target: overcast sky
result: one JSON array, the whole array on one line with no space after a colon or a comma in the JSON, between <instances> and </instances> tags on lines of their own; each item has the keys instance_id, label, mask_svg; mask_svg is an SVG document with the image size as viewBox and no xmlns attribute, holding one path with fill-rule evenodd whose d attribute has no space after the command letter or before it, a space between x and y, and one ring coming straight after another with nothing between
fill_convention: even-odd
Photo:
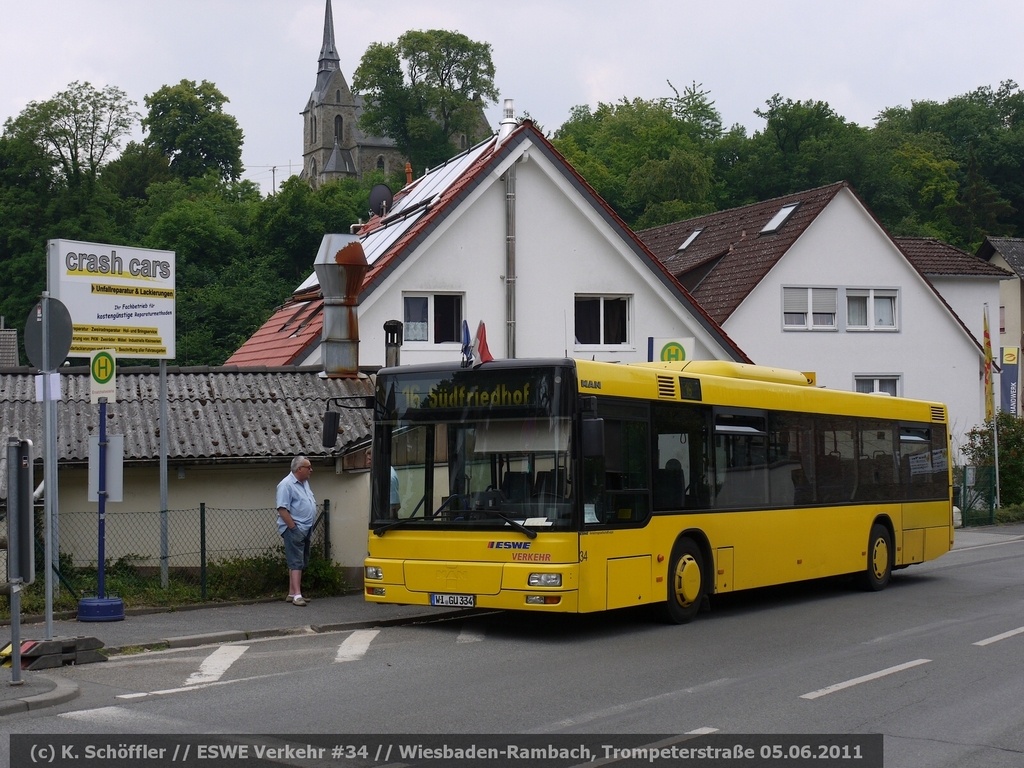
<instances>
[{"instance_id":1,"label":"overcast sky","mask_svg":"<svg viewBox=\"0 0 1024 768\"><path fill-rule=\"evenodd\" d=\"M364 51L373 42L391 43L410 29L449 29L491 46L500 98L513 98L517 116L528 112L548 134L565 122L573 105L670 96L669 80L681 91L692 82L702 83L728 126L740 122L752 133L764 125L753 113L777 92L785 99L824 101L846 119L869 127L880 110L922 100L940 101L1009 79L1024 85L1024 47L1017 42L1024 27L1024 3L1019 0L852 0L781 0L771 3L749 0L554 0L380 0L333 0L336 39L343 71L349 83ZM325 0L0 0L0 122L20 113L29 102L48 99L76 80L122 88L144 114L144 96L183 79L212 81L230 101L224 109L236 117L244 133L243 161L247 176L267 191L301 167L302 129L300 114L314 85L323 29ZM501 100L487 111L495 128L501 115Z\"/></svg>"}]
</instances>

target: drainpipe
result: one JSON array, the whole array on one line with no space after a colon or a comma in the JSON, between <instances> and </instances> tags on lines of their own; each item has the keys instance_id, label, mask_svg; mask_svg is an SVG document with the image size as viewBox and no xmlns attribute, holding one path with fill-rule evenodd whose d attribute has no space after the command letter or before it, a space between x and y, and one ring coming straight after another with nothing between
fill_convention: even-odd
<instances>
[{"instance_id":1,"label":"drainpipe","mask_svg":"<svg viewBox=\"0 0 1024 768\"><path fill-rule=\"evenodd\" d=\"M514 162L505 173L506 242L505 247L506 260L505 267L506 306L506 357L511 359L516 357L516 222L516 188L517 166ZM498 142L504 140L515 128L517 124L514 115L513 99L504 99L503 118L500 124Z\"/></svg>"}]
</instances>

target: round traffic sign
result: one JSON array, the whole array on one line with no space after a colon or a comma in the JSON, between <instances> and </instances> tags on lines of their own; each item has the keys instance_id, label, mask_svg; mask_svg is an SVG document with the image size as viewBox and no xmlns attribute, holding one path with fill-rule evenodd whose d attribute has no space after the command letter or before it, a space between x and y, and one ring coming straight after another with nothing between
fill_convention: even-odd
<instances>
[{"instance_id":1,"label":"round traffic sign","mask_svg":"<svg viewBox=\"0 0 1024 768\"><path fill-rule=\"evenodd\" d=\"M31 363L37 368L43 371L54 371L67 356L71 346L73 334L73 326L70 314L66 306L56 298L47 298L34 305L27 318L24 335L26 353ZM47 304L47 322L48 360L43 360L43 302Z\"/></svg>"}]
</instances>

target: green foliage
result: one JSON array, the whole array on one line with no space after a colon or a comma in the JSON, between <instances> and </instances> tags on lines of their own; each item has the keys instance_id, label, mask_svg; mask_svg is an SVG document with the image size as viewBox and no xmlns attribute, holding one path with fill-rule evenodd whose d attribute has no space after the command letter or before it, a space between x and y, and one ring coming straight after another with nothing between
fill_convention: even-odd
<instances>
[{"instance_id":1,"label":"green foliage","mask_svg":"<svg viewBox=\"0 0 1024 768\"><path fill-rule=\"evenodd\" d=\"M490 45L473 41L461 33L444 30L408 31L393 44L373 43L367 50L353 76L353 89L365 97L365 108L359 124L367 133L391 137L415 169L433 167L451 158L454 138L464 134L471 145L485 136L482 109L497 99Z\"/></svg>"},{"instance_id":2,"label":"green foliage","mask_svg":"<svg viewBox=\"0 0 1024 768\"><path fill-rule=\"evenodd\" d=\"M183 79L176 85L163 87L144 98L149 111L141 123L148 132L146 143L157 149L168 159L172 173L179 178L186 179L205 176L212 171L221 179L226 181L239 179L243 170L241 159L243 133L234 117L224 112L223 107L229 100L213 84L205 80L198 85L193 81Z\"/></svg>"},{"instance_id":3,"label":"green foliage","mask_svg":"<svg viewBox=\"0 0 1024 768\"><path fill-rule=\"evenodd\" d=\"M90 83L77 81L70 84L68 89L43 102L30 102L18 116L5 122L5 132L16 137L21 137L33 143L48 156L52 167L60 172L67 183L74 187L94 181L103 163L116 152L121 140L131 131L139 116L132 108L134 104L121 89L110 86L98 91Z\"/></svg>"},{"instance_id":4,"label":"green foliage","mask_svg":"<svg viewBox=\"0 0 1024 768\"><path fill-rule=\"evenodd\" d=\"M967 460L967 464L979 467L992 467L994 463L994 445L998 445L999 492L1000 506L1024 505L1024 419L1005 412L999 412L996 417L996 426L997 432L994 437L991 422L977 426L968 432L961 450Z\"/></svg>"},{"instance_id":5,"label":"green foliage","mask_svg":"<svg viewBox=\"0 0 1024 768\"><path fill-rule=\"evenodd\" d=\"M671 216L681 213L696 215L709 211L713 180L713 167L706 140L709 125L715 125L713 109L706 105L697 118L690 118L685 105L678 99L640 100L623 100L616 104L599 104L594 112L583 106L574 107L570 119L554 134L553 143L574 167L629 224L648 226L672 221Z\"/></svg>"}]
</instances>

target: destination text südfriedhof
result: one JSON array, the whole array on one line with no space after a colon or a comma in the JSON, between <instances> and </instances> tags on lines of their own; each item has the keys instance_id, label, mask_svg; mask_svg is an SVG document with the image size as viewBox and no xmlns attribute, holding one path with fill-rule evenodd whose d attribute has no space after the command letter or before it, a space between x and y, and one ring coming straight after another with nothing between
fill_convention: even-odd
<instances>
[{"instance_id":1,"label":"destination text s\u00fcdfriedhof","mask_svg":"<svg viewBox=\"0 0 1024 768\"><path fill-rule=\"evenodd\" d=\"M164 766L260 768L285 764L298 768L401 766L425 766L567 768L574 766L691 766L703 768L798 768L817 765L823 768L884 768L882 734L743 734L667 735L635 734L607 735L421 734L366 735L290 734L286 735L222 734L211 735L179 734L82 735L10 734L10 765L15 766L48 766L52 768L160 768Z\"/></svg>"}]
</instances>

